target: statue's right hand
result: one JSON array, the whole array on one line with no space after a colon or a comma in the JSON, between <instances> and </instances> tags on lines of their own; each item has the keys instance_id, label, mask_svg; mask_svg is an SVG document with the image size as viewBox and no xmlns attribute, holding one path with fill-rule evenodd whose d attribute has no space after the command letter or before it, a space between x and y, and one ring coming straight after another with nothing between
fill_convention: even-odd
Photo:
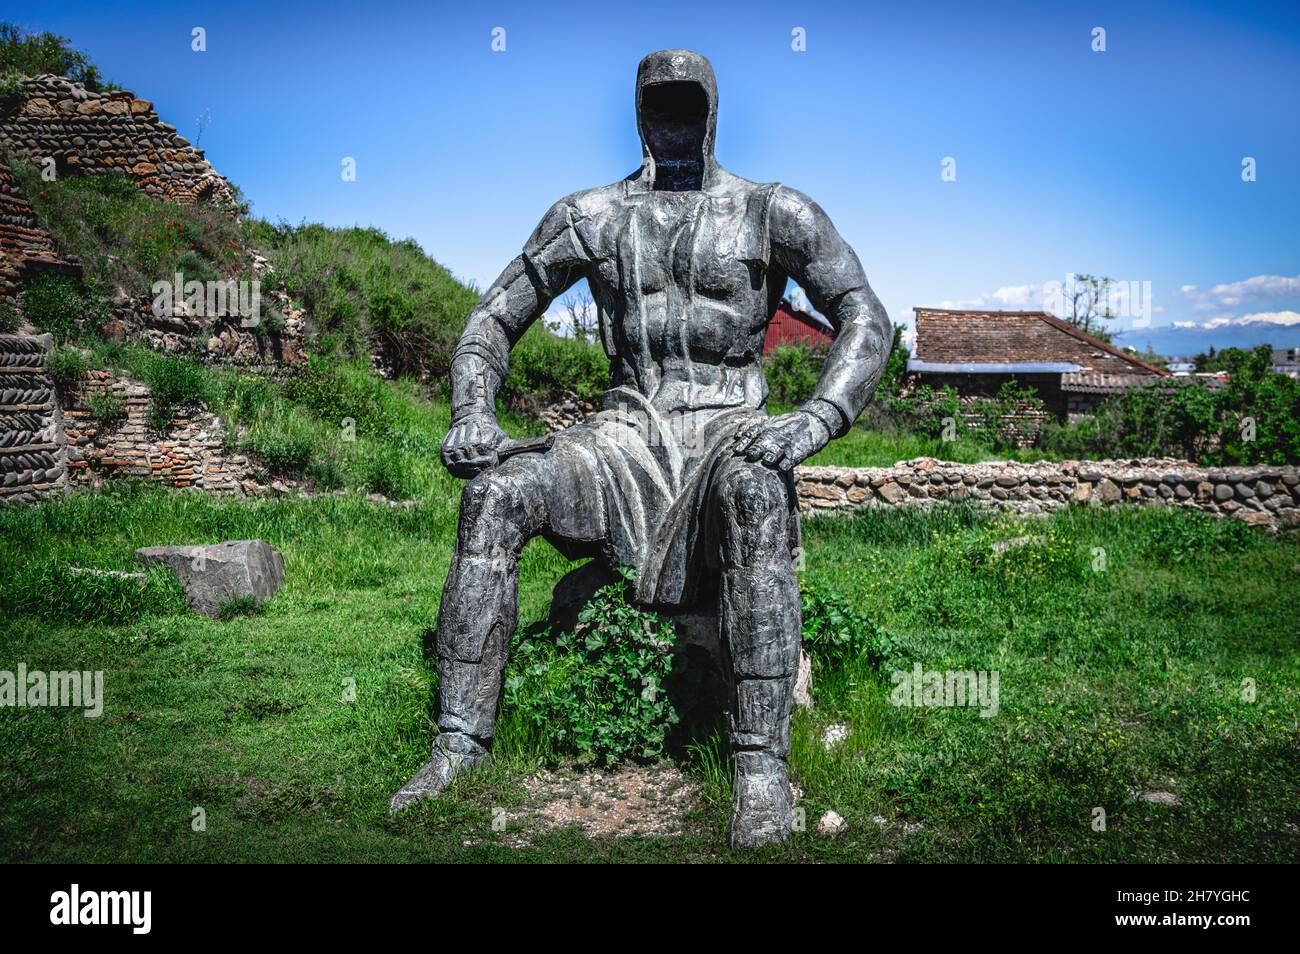
<instances>
[{"instance_id":1,"label":"statue's right hand","mask_svg":"<svg viewBox=\"0 0 1300 954\"><path fill-rule=\"evenodd\" d=\"M507 438L493 417L486 414L468 418L452 426L442 444L441 457L444 464L454 476L465 479L472 478L482 471L497 465L496 449Z\"/></svg>"}]
</instances>

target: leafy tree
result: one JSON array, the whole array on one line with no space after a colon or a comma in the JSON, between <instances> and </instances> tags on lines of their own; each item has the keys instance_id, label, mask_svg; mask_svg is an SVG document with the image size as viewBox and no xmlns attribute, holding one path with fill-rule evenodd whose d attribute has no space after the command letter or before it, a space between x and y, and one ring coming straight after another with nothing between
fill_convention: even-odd
<instances>
[{"instance_id":1,"label":"leafy tree","mask_svg":"<svg viewBox=\"0 0 1300 954\"><path fill-rule=\"evenodd\" d=\"M112 84L105 82L99 70L86 55L71 48L69 39L49 32L30 33L13 24L0 22L0 76L34 76L47 73L66 77L97 93L117 88Z\"/></svg>"},{"instance_id":2,"label":"leafy tree","mask_svg":"<svg viewBox=\"0 0 1300 954\"><path fill-rule=\"evenodd\" d=\"M1114 319L1115 314L1109 303L1108 292L1114 283L1114 279L1084 274L1076 274L1071 288L1062 290L1065 308L1061 319L1086 333L1109 342L1111 337L1101 327L1103 321Z\"/></svg>"}]
</instances>

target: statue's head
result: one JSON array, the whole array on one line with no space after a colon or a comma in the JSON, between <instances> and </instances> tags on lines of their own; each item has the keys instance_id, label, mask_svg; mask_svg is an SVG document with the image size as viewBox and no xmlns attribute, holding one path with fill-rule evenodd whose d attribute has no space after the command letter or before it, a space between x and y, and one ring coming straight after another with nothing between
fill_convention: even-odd
<instances>
[{"instance_id":1,"label":"statue's head","mask_svg":"<svg viewBox=\"0 0 1300 954\"><path fill-rule=\"evenodd\" d=\"M694 52L682 50L664 50L646 56L639 65L636 86L637 118L647 164L642 174L651 177L655 190L678 191L702 188L715 167L713 152L716 126L717 88L712 66L706 58Z\"/></svg>"}]
</instances>

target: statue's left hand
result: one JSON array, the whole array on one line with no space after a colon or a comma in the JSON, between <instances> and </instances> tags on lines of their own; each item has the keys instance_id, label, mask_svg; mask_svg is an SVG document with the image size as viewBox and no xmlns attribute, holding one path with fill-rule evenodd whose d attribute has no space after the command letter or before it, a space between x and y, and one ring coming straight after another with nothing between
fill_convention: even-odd
<instances>
[{"instance_id":1,"label":"statue's left hand","mask_svg":"<svg viewBox=\"0 0 1300 954\"><path fill-rule=\"evenodd\" d=\"M739 431L733 449L734 454L776 469L788 471L823 448L830 440L830 432L824 423L816 416L805 411L796 411L747 425Z\"/></svg>"}]
</instances>

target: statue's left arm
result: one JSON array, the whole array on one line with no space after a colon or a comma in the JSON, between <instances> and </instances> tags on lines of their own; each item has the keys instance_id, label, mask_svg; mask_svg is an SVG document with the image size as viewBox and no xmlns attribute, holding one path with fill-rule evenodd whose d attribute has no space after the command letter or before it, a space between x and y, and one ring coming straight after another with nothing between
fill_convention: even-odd
<instances>
[{"instance_id":1,"label":"statue's left arm","mask_svg":"<svg viewBox=\"0 0 1300 954\"><path fill-rule=\"evenodd\" d=\"M751 459L788 470L822 448L829 440L846 433L869 400L882 375L892 341L892 327L882 305L869 286L857 256L837 231L826 214L812 199L790 188L776 187L769 204L769 229L773 267L788 274L803 288L814 307L830 321L836 334L812 397L794 413L778 416L742 435L735 450Z\"/></svg>"}]
</instances>

